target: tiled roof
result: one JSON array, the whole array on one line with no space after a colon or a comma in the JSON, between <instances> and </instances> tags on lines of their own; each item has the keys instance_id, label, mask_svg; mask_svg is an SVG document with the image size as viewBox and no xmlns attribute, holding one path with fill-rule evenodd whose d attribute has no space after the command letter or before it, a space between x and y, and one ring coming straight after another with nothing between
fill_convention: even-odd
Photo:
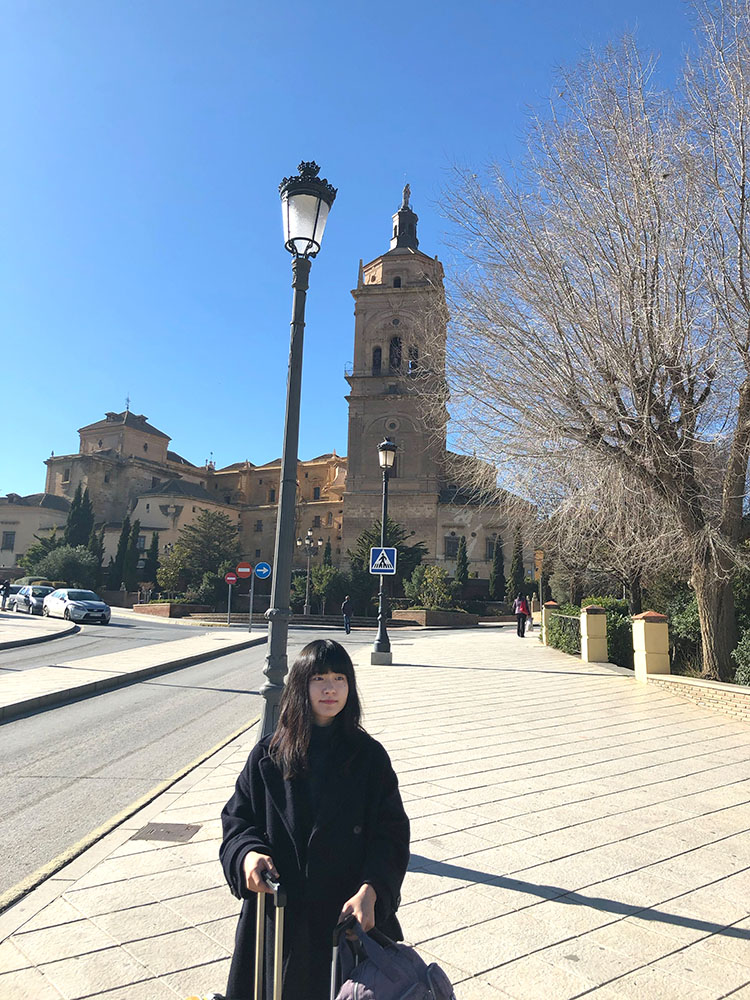
<instances>
[{"instance_id":1,"label":"tiled roof","mask_svg":"<svg viewBox=\"0 0 750 1000\"><path fill-rule=\"evenodd\" d=\"M39 493L22 497L15 494L10 494L4 498L0 498L0 505L7 505L12 504L33 507L39 507L56 510L66 513L69 511L71 504L66 498L47 493Z\"/></svg>"},{"instance_id":2,"label":"tiled roof","mask_svg":"<svg viewBox=\"0 0 750 1000\"><path fill-rule=\"evenodd\" d=\"M139 497L156 496L180 496L209 501L213 503L221 503L222 501L212 495L202 487L196 484L180 479L171 479L146 491L139 493Z\"/></svg>"},{"instance_id":3,"label":"tiled roof","mask_svg":"<svg viewBox=\"0 0 750 1000\"><path fill-rule=\"evenodd\" d=\"M117 425L124 425L170 441L170 436L153 427L147 422L148 418L144 415L137 415L127 410L120 413L111 412L107 413L105 419L80 428L79 432L108 429Z\"/></svg>"},{"instance_id":4,"label":"tiled roof","mask_svg":"<svg viewBox=\"0 0 750 1000\"><path fill-rule=\"evenodd\" d=\"M191 467L196 468L193 463L184 458L174 451L168 450L167 453L167 457L168 461L178 464L186 465Z\"/></svg>"}]
</instances>

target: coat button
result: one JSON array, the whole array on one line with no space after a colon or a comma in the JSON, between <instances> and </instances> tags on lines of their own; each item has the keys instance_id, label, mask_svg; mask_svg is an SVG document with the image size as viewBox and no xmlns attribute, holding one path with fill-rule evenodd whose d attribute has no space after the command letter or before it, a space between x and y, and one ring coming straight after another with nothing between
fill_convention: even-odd
<instances>
[{"instance_id":1,"label":"coat button","mask_svg":"<svg viewBox=\"0 0 750 1000\"><path fill-rule=\"evenodd\" d=\"M360 825L356 825L353 829L353 834L358 835L362 833L362 828Z\"/></svg>"}]
</instances>

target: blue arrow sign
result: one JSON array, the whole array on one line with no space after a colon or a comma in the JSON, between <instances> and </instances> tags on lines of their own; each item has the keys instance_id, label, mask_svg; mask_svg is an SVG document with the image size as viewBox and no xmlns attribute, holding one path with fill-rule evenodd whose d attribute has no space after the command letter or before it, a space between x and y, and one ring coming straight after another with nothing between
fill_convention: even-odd
<instances>
[{"instance_id":1,"label":"blue arrow sign","mask_svg":"<svg viewBox=\"0 0 750 1000\"><path fill-rule=\"evenodd\" d=\"M370 564L369 573L375 575L393 575L396 573L397 551L396 547L373 547L370 551Z\"/></svg>"},{"instance_id":2,"label":"blue arrow sign","mask_svg":"<svg viewBox=\"0 0 750 1000\"><path fill-rule=\"evenodd\" d=\"M272 570L270 565L265 562L261 562L255 565L254 571L257 578L261 579L265 579L271 575Z\"/></svg>"}]
</instances>

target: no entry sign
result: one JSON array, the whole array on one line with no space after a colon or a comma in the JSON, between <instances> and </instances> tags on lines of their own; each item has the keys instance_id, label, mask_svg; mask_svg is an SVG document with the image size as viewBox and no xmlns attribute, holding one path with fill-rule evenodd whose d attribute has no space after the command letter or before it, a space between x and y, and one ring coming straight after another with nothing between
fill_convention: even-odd
<instances>
[{"instance_id":1,"label":"no entry sign","mask_svg":"<svg viewBox=\"0 0 750 1000\"><path fill-rule=\"evenodd\" d=\"M236 567L236 573L239 578L248 578L252 575L253 569L252 565L247 562L240 562Z\"/></svg>"},{"instance_id":2,"label":"no entry sign","mask_svg":"<svg viewBox=\"0 0 750 1000\"><path fill-rule=\"evenodd\" d=\"M237 583L238 578L236 573L231 571L226 573L224 579L227 584L233 585Z\"/></svg>"}]
</instances>

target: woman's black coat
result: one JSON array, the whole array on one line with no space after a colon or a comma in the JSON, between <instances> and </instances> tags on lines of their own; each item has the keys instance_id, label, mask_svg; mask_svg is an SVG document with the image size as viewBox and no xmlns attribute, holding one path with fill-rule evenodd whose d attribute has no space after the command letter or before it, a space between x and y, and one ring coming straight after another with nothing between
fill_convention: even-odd
<instances>
[{"instance_id":1,"label":"woman's black coat","mask_svg":"<svg viewBox=\"0 0 750 1000\"><path fill-rule=\"evenodd\" d=\"M246 889L242 866L245 855L252 850L271 856L288 896L285 920L284 1000L328 1000L332 932L343 904L367 881L377 893L375 925L392 939L401 940L402 932L395 915L409 858L409 822L404 811L395 774L385 749L366 733L358 733L353 744L334 750L311 834L305 818L305 796L299 780L286 781L267 750L271 738L261 741L252 751L222 814L224 837L219 856L231 891L243 901L227 990L227 1000L245 1000L253 995L256 895ZM266 943L272 942L273 902L267 897ZM270 963L272 948L266 947L266 997L270 997Z\"/></svg>"}]
</instances>

